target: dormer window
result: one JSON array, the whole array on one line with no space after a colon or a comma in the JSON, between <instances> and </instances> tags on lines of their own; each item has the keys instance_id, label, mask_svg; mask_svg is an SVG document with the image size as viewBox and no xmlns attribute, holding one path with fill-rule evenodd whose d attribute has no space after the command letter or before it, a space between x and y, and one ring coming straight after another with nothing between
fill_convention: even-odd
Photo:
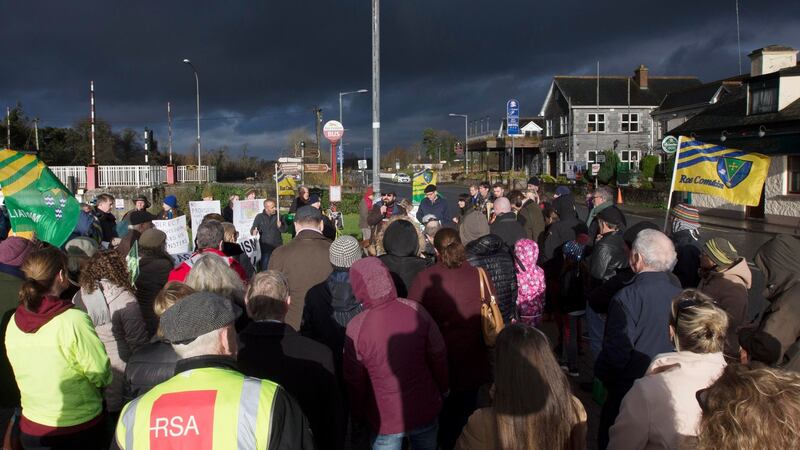
<instances>
[{"instance_id":1,"label":"dormer window","mask_svg":"<svg viewBox=\"0 0 800 450\"><path fill-rule=\"evenodd\" d=\"M776 77L772 79L754 82L751 82L749 86L749 114L760 114L778 112L778 81Z\"/></svg>"}]
</instances>

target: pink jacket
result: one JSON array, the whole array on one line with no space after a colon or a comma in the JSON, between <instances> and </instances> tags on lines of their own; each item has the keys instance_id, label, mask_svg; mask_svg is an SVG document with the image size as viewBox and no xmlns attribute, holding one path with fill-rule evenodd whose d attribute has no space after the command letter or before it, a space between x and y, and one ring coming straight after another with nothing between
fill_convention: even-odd
<instances>
[{"instance_id":1,"label":"pink jacket","mask_svg":"<svg viewBox=\"0 0 800 450\"><path fill-rule=\"evenodd\" d=\"M685 438L695 436L701 417L701 410L696 398L696 392L709 386L720 376L726 364L722 353L701 354L685 351L656 355L645 376L637 380L624 399L615 423L610 430L609 450L630 449L677 449Z\"/></svg>"}]
</instances>

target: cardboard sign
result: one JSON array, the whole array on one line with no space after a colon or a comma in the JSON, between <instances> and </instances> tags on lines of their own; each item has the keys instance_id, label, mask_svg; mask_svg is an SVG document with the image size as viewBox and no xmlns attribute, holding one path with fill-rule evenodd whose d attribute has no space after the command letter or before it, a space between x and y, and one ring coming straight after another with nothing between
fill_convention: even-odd
<instances>
[{"instance_id":1,"label":"cardboard sign","mask_svg":"<svg viewBox=\"0 0 800 450\"><path fill-rule=\"evenodd\" d=\"M213 200L211 201L190 201L189 205L191 222L192 240L197 236L197 230L205 215L213 213L221 214L220 200ZM191 247L194 247L193 241Z\"/></svg>"},{"instance_id":2,"label":"cardboard sign","mask_svg":"<svg viewBox=\"0 0 800 450\"><path fill-rule=\"evenodd\" d=\"M251 236L250 230L251 230L254 220L257 214L263 211L263 206L265 199L257 199L255 200L245 200L234 202L233 207L234 225L241 239L242 238Z\"/></svg>"},{"instance_id":3,"label":"cardboard sign","mask_svg":"<svg viewBox=\"0 0 800 450\"><path fill-rule=\"evenodd\" d=\"M259 240L259 236L250 236L248 232L248 235L243 237L241 234L238 243L243 252L247 255L254 267L257 267L257 263L260 261L261 255Z\"/></svg>"},{"instance_id":4,"label":"cardboard sign","mask_svg":"<svg viewBox=\"0 0 800 450\"><path fill-rule=\"evenodd\" d=\"M330 186L330 202L341 202L341 186L339 185L334 185Z\"/></svg>"},{"instance_id":5,"label":"cardboard sign","mask_svg":"<svg viewBox=\"0 0 800 450\"><path fill-rule=\"evenodd\" d=\"M187 230L186 216L185 215L169 220L153 220L154 227L162 231L166 234L166 250L171 255L190 252L190 247L189 238Z\"/></svg>"}]
</instances>

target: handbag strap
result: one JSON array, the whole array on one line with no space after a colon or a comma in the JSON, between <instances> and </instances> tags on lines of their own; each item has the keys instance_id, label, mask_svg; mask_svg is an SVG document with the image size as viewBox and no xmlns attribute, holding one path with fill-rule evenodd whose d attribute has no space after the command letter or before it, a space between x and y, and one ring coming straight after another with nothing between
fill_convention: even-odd
<instances>
[{"instance_id":1,"label":"handbag strap","mask_svg":"<svg viewBox=\"0 0 800 450\"><path fill-rule=\"evenodd\" d=\"M484 273L482 268L477 268L479 275L480 293L481 303L485 303L486 301L484 289Z\"/></svg>"},{"instance_id":2,"label":"handbag strap","mask_svg":"<svg viewBox=\"0 0 800 450\"><path fill-rule=\"evenodd\" d=\"M490 304L494 294L491 289L491 286L489 282L489 278L487 272L482 268L478 268L480 278L481 286L481 298L483 302ZM489 295L488 300L484 295L484 284L485 288Z\"/></svg>"}]
</instances>

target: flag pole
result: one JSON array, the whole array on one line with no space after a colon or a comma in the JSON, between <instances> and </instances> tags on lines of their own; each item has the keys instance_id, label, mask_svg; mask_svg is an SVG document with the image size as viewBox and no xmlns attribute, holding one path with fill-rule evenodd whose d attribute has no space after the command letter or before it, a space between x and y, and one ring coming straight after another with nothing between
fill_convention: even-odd
<instances>
[{"instance_id":1,"label":"flag pole","mask_svg":"<svg viewBox=\"0 0 800 450\"><path fill-rule=\"evenodd\" d=\"M663 227L664 233L667 233L667 228L669 217L670 212L672 205L672 201L674 190L679 157L681 145L681 142L683 137L679 135L678 138L678 144L675 155L675 160L673 168L673 171L668 198L667 211L664 221L664 225Z\"/></svg>"},{"instance_id":2,"label":"flag pole","mask_svg":"<svg viewBox=\"0 0 800 450\"><path fill-rule=\"evenodd\" d=\"M276 196L276 210L279 215L280 211L279 199L280 195L279 187L278 174L278 165L279 164L275 163L275 174Z\"/></svg>"}]
</instances>

